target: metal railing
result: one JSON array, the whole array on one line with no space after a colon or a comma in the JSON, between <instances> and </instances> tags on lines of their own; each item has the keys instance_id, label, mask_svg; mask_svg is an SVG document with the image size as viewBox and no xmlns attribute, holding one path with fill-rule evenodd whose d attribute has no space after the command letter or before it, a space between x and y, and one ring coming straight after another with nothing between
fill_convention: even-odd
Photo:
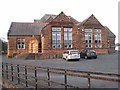
<instances>
[{"instance_id":1,"label":"metal railing","mask_svg":"<svg viewBox=\"0 0 120 90\"><path fill-rule=\"evenodd\" d=\"M2 66L2 76L3 78L11 80L12 82L16 82L17 84L21 84L26 87L26 88L31 86L37 89L38 88L53 88L53 87L58 85L59 87L59 85L64 86L62 87L66 89L69 88L81 88L78 86L74 85L70 85L68 81L69 81L68 78L70 76L74 78L78 77L82 78L86 78L87 82L88 85L87 85L89 89L92 88L91 85L91 79L100 80L111 82L119 83L120 81L119 76L120 78L120 74L108 73L94 72L84 71L72 70L56 68L45 67L35 66L19 64L8 63L4 63L3 61ZM51 79L55 76L56 74L58 78L58 75L63 75L61 76L60 77L60 81L62 78L63 82L55 80L57 79L57 78L54 80ZM80 80L78 79L77 79L78 81ZM55 75L53 75L54 73Z\"/></svg>"}]
</instances>

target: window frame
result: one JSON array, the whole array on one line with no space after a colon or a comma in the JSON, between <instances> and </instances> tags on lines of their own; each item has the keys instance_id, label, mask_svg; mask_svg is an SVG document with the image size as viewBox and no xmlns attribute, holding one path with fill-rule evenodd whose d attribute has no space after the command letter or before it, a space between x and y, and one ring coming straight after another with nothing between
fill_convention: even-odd
<instances>
[{"instance_id":1,"label":"window frame","mask_svg":"<svg viewBox=\"0 0 120 90\"><path fill-rule=\"evenodd\" d=\"M18 38L16 44L17 48L16 46L17 50L25 49L25 39L23 38ZM18 43L19 43L19 44L18 45Z\"/></svg>"},{"instance_id":2,"label":"window frame","mask_svg":"<svg viewBox=\"0 0 120 90\"><path fill-rule=\"evenodd\" d=\"M92 39L92 29L84 29L85 37L85 48L92 48L93 47L92 44L93 40Z\"/></svg>"},{"instance_id":3,"label":"window frame","mask_svg":"<svg viewBox=\"0 0 120 90\"><path fill-rule=\"evenodd\" d=\"M102 48L102 43L101 45L102 40L101 35L101 29L94 29L94 48Z\"/></svg>"},{"instance_id":4,"label":"window frame","mask_svg":"<svg viewBox=\"0 0 120 90\"><path fill-rule=\"evenodd\" d=\"M61 49L61 31L61 27L54 27L54 26L51 28L52 32L52 45L52 49ZM55 39L54 39L53 38L54 37L53 34L54 32L55 36ZM57 42L59 41L60 43ZM59 39L58 38L59 35ZM54 41L55 40L55 42L53 42ZM58 47L59 45L60 47ZM58 35L58 33L59 33L59 34Z\"/></svg>"},{"instance_id":5,"label":"window frame","mask_svg":"<svg viewBox=\"0 0 120 90\"><path fill-rule=\"evenodd\" d=\"M63 28L64 36L64 48L67 49L72 48L72 34L73 28L71 27L65 27ZM66 44L66 42L67 42L67 43Z\"/></svg>"}]
</instances>

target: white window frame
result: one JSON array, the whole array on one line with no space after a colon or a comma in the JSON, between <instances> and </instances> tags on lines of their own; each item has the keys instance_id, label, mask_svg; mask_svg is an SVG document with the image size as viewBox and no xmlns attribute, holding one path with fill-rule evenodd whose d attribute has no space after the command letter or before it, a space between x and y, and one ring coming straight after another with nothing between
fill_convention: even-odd
<instances>
[{"instance_id":1,"label":"white window frame","mask_svg":"<svg viewBox=\"0 0 120 90\"><path fill-rule=\"evenodd\" d=\"M25 39L17 39L17 47L18 51L20 49L25 49ZM19 44L18 45L18 43L19 43Z\"/></svg>"},{"instance_id":2,"label":"white window frame","mask_svg":"<svg viewBox=\"0 0 120 90\"><path fill-rule=\"evenodd\" d=\"M108 43L108 48L110 48L110 40L108 40L107 45Z\"/></svg>"},{"instance_id":3,"label":"white window frame","mask_svg":"<svg viewBox=\"0 0 120 90\"><path fill-rule=\"evenodd\" d=\"M55 49L60 49L61 47L61 28L59 27L52 27L52 44L52 48ZM60 34L60 38L58 40L58 35ZM53 37L54 37L53 34L54 33L55 34L55 38L54 39ZM55 40L55 42L53 42L53 40ZM58 43L59 40L60 43ZM59 31L59 34L58 33Z\"/></svg>"},{"instance_id":4,"label":"white window frame","mask_svg":"<svg viewBox=\"0 0 120 90\"><path fill-rule=\"evenodd\" d=\"M65 27L64 30L64 48L72 48L72 28L70 27ZM67 37L66 35L67 39L65 39L65 38L65 33L67 33ZM66 43L67 40L68 43ZM71 42L70 43L70 41L71 41Z\"/></svg>"},{"instance_id":5,"label":"white window frame","mask_svg":"<svg viewBox=\"0 0 120 90\"><path fill-rule=\"evenodd\" d=\"M94 48L102 48L101 39L101 29L94 29ZM98 43L95 42L96 40L97 42ZM100 41L100 42L99 43L99 41Z\"/></svg>"},{"instance_id":6,"label":"white window frame","mask_svg":"<svg viewBox=\"0 0 120 90\"><path fill-rule=\"evenodd\" d=\"M85 44L85 47L88 48L92 48L92 44Z\"/></svg>"},{"instance_id":7,"label":"white window frame","mask_svg":"<svg viewBox=\"0 0 120 90\"><path fill-rule=\"evenodd\" d=\"M84 29L85 37L85 48L92 48L92 29ZM86 43L86 41L87 41L87 42ZM90 43L90 41L91 41L91 42Z\"/></svg>"}]
</instances>

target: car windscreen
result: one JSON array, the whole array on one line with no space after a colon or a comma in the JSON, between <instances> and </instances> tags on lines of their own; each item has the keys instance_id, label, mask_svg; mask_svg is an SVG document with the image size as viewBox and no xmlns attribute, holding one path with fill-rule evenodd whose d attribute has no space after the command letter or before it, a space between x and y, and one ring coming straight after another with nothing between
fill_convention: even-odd
<instances>
[{"instance_id":1,"label":"car windscreen","mask_svg":"<svg viewBox=\"0 0 120 90\"><path fill-rule=\"evenodd\" d=\"M78 54L78 51L70 51L70 54Z\"/></svg>"},{"instance_id":2,"label":"car windscreen","mask_svg":"<svg viewBox=\"0 0 120 90\"><path fill-rule=\"evenodd\" d=\"M88 52L96 52L93 50L88 50Z\"/></svg>"}]
</instances>

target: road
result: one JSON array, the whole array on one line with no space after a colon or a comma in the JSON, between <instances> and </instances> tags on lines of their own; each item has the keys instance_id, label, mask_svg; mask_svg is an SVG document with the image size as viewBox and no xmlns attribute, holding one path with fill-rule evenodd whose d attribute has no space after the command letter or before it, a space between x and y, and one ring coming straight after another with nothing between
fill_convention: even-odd
<instances>
[{"instance_id":1,"label":"road","mask_svg":"<svg viewBox=\"0 0 120 90\"><path fill-rule=\"evenodd\" d=\"M14 60L5 58L5 56L3 56L3 62L13 63L18 64L32 65L44 67L61 68L65 69L69 69L82 71L86 71L101 72L118 73L118 53L114 53L116 54L104 55L99 55L97 59L80 59L80 61L66 61L62 59L45 60ZM118 83L107 82L92 80L92 87L95 88L116 88L118 87ZM69 84L81 87L82 88L86 88L87 86L87 79L80 78L76 78L68 77L69 83ZM52 75L51 78L54 81L63 82L62 78L63 76ZM43 73L41 74L39 75L42 75L44 78L45 74Z\"/></svg>"},{"instance_id":2,"label":"road","mask_svg":"<svg viewBox=\"0 0 120 90\"><path fill-rule=\"evenodd\" d=\"M103 55L99 55L97 59L80 59L80 61L66 61L62 59L58 59L46 60L16 60L8 59L3 56L3 62L9 62L19 64L25 64L38 66L47 67L61 68L68 69L78 70L85 71L90 71L103 72L107 72L118 73L118 54L116 53L117 54Z\"/></svg>"}]
</instances>

